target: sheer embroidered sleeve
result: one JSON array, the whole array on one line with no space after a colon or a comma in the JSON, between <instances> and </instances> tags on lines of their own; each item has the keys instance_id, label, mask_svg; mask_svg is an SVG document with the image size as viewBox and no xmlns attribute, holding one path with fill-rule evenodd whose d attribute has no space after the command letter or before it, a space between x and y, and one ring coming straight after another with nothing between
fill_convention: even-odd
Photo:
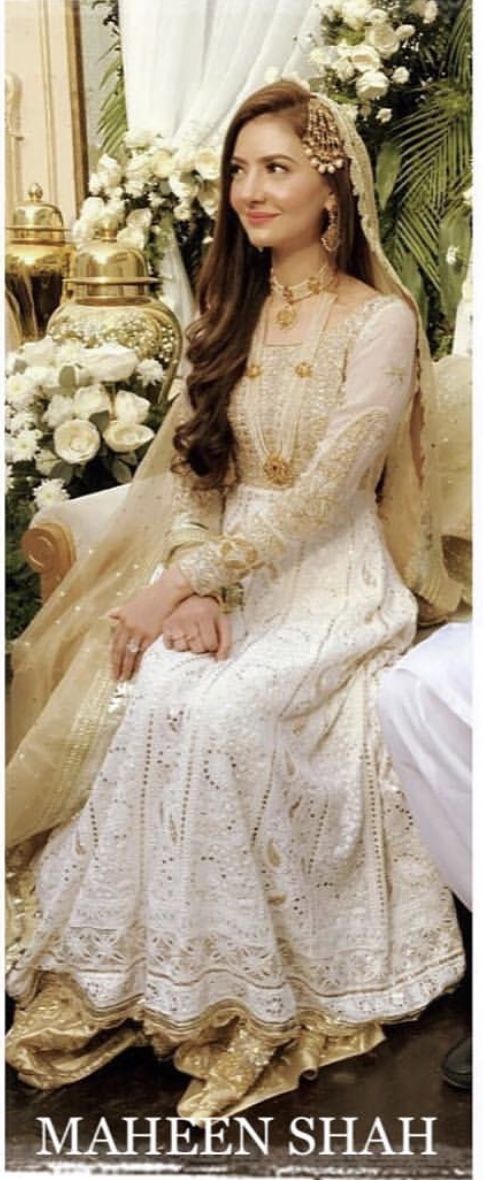
<instances>
[{"instance_id":1,"label":"sheer embroidered sleeve","mask_svg":"<svg viewBox=\"0 0 483 1180\"><path fill-rule=\"evenodd\" d=\"M415 317L407 305L396 299L381 304L368 319L353 344L348 358L342 398L328 421L325 434L310 462L292 486L279 492L271 503L254 514L244 533L223 533L182 558L179 563L180 569L198 594L204 595L220 584L230 586L248 573L280 557L288 544L295 539L307 538L320 529L332 524L340 508L355 492L368 472L380 467L392 436L413 389L416 330Z\"/></svg>"},{"instance_id":2,"label":"sheer embroidered sleeve","mask_svg":"<svg viewBox=\"0 0 483 1180\"><path fill-rule=\"evenodd\" d=\"M200 488L188 471L180 470L172 473L173 491L171 509L171 526L166 537L162 559L166 565L179 558L181 554L194 553L197 549L219 535L221 531L223 500L220 491ZM180 410L180 423L189 417L190 409L186 392L179 395L183 400Z\"/></svg>"}]
</instances>

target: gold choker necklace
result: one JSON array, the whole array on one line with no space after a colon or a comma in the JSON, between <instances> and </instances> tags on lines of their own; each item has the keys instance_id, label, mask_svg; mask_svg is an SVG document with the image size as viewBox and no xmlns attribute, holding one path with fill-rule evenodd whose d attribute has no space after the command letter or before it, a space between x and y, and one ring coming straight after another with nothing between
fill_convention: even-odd
<instances>
[{"instance_id":1,"label":"gold choker necklace","mask_svg":"<svg viewBox=\"0 0 483 1180\"><path fill-rule=\"evenodd\" d=\"M276 314L276 323L283 328L288 328L297 322L297 313L294 305L313 295L319 294L324 290L328 289L334 277L333 269L325 259L316 275L291 286L282 284L277 278L272 267L270 274L270 285L272 293L283 299L284 305Z\"/></svg>"}]
</instances>

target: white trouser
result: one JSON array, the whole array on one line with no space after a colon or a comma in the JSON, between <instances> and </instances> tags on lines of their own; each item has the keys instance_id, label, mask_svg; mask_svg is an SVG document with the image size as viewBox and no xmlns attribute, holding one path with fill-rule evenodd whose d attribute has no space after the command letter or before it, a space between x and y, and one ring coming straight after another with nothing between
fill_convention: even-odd
<instances>
[{"instance_id":1,"label":"white trouser","mask_svg":"<svg viewBox=\"0 0 483 1180\"><path fill-rule=\"evenodd\" d=\"M471 866L471 622L449 624L409 651L398 664L383 675L379 699L379 710L384 736L410 807L428 848L445 882L469 909L472 903Z\"/></svg>"}]
</instances>

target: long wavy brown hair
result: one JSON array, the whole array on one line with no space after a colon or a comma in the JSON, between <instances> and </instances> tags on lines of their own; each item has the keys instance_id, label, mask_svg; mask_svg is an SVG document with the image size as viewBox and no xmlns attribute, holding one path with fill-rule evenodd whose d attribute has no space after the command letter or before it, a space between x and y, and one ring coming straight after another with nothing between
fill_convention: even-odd
<instances>
[{"instance_id":1,"label":"long wavy brown hair","mask_svg":"<svg viewBox=\"0 0 483 1180\"><path fill-rule=\"evenodd\" d=\"M221 489L236 478L237 445L228 414L231 391L244 373L254 330L269 289L270 250L259 252L249 241L230 202L231 163L237 138L243 125L262 115L278 115L287 120L301 139L307 130L309 93L297 83L283 80L258 90L243 102L228 127L222 153L220 202L212 244L201 269L198 286L199 318L189 327L187 358L192 367L186 386L194 414L175 431L174 444L179 456L174 467L188 466L205 487ZM337 269L374 285L369 250L362 230L346 162L334 175L324 174L337 196L341 242L335 258Z\"/></svg>"}]
</instances>

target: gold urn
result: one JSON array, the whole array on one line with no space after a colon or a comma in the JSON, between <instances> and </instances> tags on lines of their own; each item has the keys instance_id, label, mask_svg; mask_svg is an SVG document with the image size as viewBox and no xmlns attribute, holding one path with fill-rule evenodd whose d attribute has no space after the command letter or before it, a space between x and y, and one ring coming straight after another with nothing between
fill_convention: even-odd
<instances>
[{"instance_id":1,"label":"gold urn","mask_svg":"<svg viewBox=\"0 0 483 1180\"><path fill-rule=\"evenodd\" d=\"M116 240L116 231L106 225L98 236L73 255L70 274L65 281L66 301L54 313L48 324L48 333L58 342L75 340L87 347L95 347L113 341L136 350L140 359L151 358L160 361L165 371L160 397L167 392L179 362L182 346L182 333L174 313L160 300L151 296L149 287L158 280L149 277L143 252L132 246Z\"/></svg>"},{"instance_id":2,"label":"gold urn","mask_svg":"<svg viewBox=\"0 0 483 1180\"><path fill-rule=\"evenodd\" d=\"M13 225L6 228L10 238L6 251L6 282L9 304L15 315L24 341L44 336L49 317L61 301L64 277L68 274L72 247L67 241L61 212L56 206L43 200L43 191L40 185L32 183L27 199L16 208L13 215Z\"/></svg>"}]
</instances>

